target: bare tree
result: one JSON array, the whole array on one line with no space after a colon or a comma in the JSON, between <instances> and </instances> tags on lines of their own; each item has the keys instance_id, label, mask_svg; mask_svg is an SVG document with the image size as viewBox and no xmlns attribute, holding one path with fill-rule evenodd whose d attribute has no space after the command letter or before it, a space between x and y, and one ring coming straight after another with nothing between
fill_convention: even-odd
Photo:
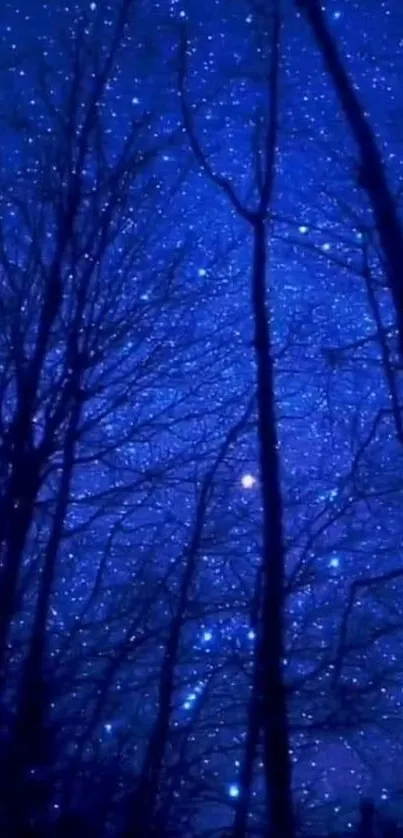
<instances>
[{"instance_id":1,"label":"bare tree","mask_svg":"<svg viewBox=\"0 0 403 838\"><path fill-rule=\"evenodd\" d=\"M167 208L177 193L177 175L162 183L154 164L175 138L156 135L153 114L145 110L129 119L123 137L111 146L107 96L119 73L119 62L133 31L137 4L132 0L122 0L113 12L113 26L102 28L102 10L77 20L74 39L65 46L66 74L40 60L35 87L41 110L40 131L21 103L21 120L13 120L16 142L22 146L22 167L3 173L0 242L3 332L1 337L0 658L3 721L8 720L1 775L2 817L8 834L18 834L47 807L52 796L55 722L54 706L66 690L66 668L55 674L54 658L61 660L59 642L51 628L53 604L69 595L65 584L75 585L79 572L67 545L81 545L80 561L89 561L92 536L104 540L119 519L122 529L128 504L138 504L180 482L199 445L200 455L208 450L205 428L196 431L202 414L207 427L206 394L217 384L217 341L193 320L192 306L196 294L203 305L203 280L189 289L181 274L188 244L184 241L169 248L161 237L161 204ZM72 613L66 646L80 639L85 616ZM102 571L95 575L93 606L99 617ZM180 365L199 371L185 387ZM71 674L77 664L67 657Z\"/></svg>"},{"instance_id":2,"label":"bare tree","mask_svg":"<svg viewBox=\"0 0 403 838\"><path fill-rule=\"evenodd\" d=\"M139 780L131 807L130 825L126 836L152 835L156 816L156 806L161 786L161 776L164 759L167 750L175 685L175 672L178 662L179 652L190 596L196 575L204 528L216 482L217 474L230 448L237 440L250 418L255 401L253 397L243 416L230 430L223 442L211 467L206 473L200 486L190 542L185 548L184 565L175 612L169 630L159 677L157 714L150 735Z\"/></svg>"},{"instance_id":3,"label":"bare tree","mask_svg":"<svg viewBox=\"0 0 403 838\"><path fill-rule=\"evenodd\" d=\"M362 105L352 79L345 66L335 39L327 23L325 12L319 0L295 0L295 7L306 19L317 45L322 55L327 71L334 85L343 112L357 147L359 156L358 185L365 191L372 209L378 238L384 260L385 272L387 278L395 313L400 355L403 356L403 287L401 279L401 267L403 259L403 229L399 215L396 198L390 185L381 152L373 129Z\"/></svg>"},{"instance_id":4,"label":"bare tree","mask_svg":"<svg viewBox=\"0 0 403 838\"><path fill-rule=\"evenodd\" d=\"M188 139L198 164L212 183L226 195L237 215L250 226L253 243L253 262L251 272L251 298L255 333L254 341L257 375L258 435L259 445L259 471L263 512L262 581L261 606L256 654L257 660L254 688L263 740L269 833L272 838L292 838L294 832L286 696L283 677L285 553L275 397L275 387L270 320L267 304L267 273L268 227L274 185L278 131L278 111L281 17L278 3L272 3L268 13L258 4L254 5L258 23L268 35L270 47L265 53L266 66L263 71L266 87L265 113L261 114L256 126L254 186L258 196L256 209L250 209L239 197L231 181L215 171L199 140L185 90L187 67L188 40L184 34L180 46L179 86L184 124ZM235 836L245 835L247 809L243 807L235 825ZM254 760L254 744L247 749L249 762ZM251 713L256 713L255 696ZM251 769L245 769L245 775L251 776Z\"/></svg>"}]
</instances>

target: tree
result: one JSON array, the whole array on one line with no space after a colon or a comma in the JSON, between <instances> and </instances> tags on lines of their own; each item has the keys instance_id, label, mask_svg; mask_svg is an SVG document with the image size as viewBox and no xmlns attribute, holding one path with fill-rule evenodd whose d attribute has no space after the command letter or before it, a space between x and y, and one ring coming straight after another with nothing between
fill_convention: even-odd
<instances>
[{"instance_id":1,"label":"tree","mask_svg":"<svg viewBox=\"0 0 403 838\"><path fill-rule=\"evenodd\" d=\"M283 677L285 554L282 501L275 400L275 385L269 312L267 306L267 276L268 226L274 183L276 162L281 20L278 4L273 2L269 15L257 4L259 21L270 34L270 52L264 56L269 65L263 72L267 87L266 112L261 117L263 140L260 146L260 130L255 137L256 146L254 184L258 197L256 209L249 209L239 197L230 180L215 172L199 141L186 96L185 86L187 69L187 38L183 36L180 49L179 86L185 130L196 160L212 183L225 193L237 215L250 226L253 244L253 262L251 272L251 298L254 326L254 344L256 361L259 456L259 472L263 510L262 583L254 691L250 712L259 717L259 726L263 734L264 764L268 812L269 833L272 838L292 838L294 832L286 696ZM246 798L244 807L239 807L233 834L238 838L245 833L248 804L246 787L244 791ZM244 769L250 779L258 731L253 724L250 728L253 739L246 751L250 767Z\"/></svg>"},{"instance_id":2,"label":"tree","mask_svg":"<svg viewBox=\"0 0 403 838\"><path fill-rule=\"evenodd\" d=\"M229 449L236 441L250 418L255 401L253 397L243 416L230 430L223 442L211 467L206 473L199 490L191 538L185 548L184 567L175 612L170 625L159 676L158 691L158 707L156 717L149 738L140 775L131 808L131 814L127 838L152 835L156 814L156 805L161 787L161 777L164 760L166 754L172 713L175 682L175 671L178 663L179 653L191 591L195 579L205 523L215 486L217 473L225 458Z\"/></svg>"},{"instance_id":3,"label":"tree","mask_svg":"<svg viewBox=\"0 0 403 838\"><path fill-rule=\"evenodd\" d=\"M195 298L203 306L203 278L190 289L180 275L186 252L186 244L167 246L162 237L161 203L167 207L179 188L177 174L162 182L155 169L158 157L176 138L154 130L157 116L145 110L130 116L123 136L111 142L108 115L110 86L117 81L120 57L133 37L137 4L132 0L122 0L113 11L111 28L102 22L102 8L75 21L75 38L64 46L62 74L42 58L34 59L39 131L22 95L8 126L21 153L13 170L3 171L0 243L2 299L1 387L0 658L2 711L7 727L1 767L1 800L3 823L10 837L42 820L54 793L53 770L60 731L55 722L55 709L67 691L66 669L56 670L54 660L61 666L60 640L52 629L54 604L64 602L79 573L67 545L81 545L80 562L95 558L93 535L102 540L126 520L128 500L134 506L180 482L197 446L207 450L204 429L196 430L201 414L208 424L204 401L216 368L216 344L204 326L195 328L191 308ZM64 620L64 629L73 648L81 630L80 614ZM178 381L178 369L183 363L200 375L190 382ZM90 605L100 612L101 607L96 595ZM186 427L187 436L182 444L179 432ZM93 586L98 594L102 571Z\"/></svg>"},{"instance_id":4,"label":"tree","mask_svg":"<svg viewBox=\"0 0 403 838\"><path fill-rule=\"evenodd\" d=\"M401 279L401 266L403 259L403 229L399 215L396 199L388 181L388 177L377 140L354 85L344 64L336 42L327 24L324 10L319 0L295 0L295 7L306 19L324 61L328 73L334 85L344 115L356 144L359 156L358 185L365 191L373 213L378 238L384 261L385 271L394 307L400 356L403 357L403 287Z\"/></svg>"}]
</instances>

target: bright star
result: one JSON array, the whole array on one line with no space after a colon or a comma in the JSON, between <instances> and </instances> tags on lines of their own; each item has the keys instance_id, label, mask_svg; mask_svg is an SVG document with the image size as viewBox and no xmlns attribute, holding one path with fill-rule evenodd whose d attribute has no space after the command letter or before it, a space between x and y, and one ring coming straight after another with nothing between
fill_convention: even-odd
<instances>
[{"instance_id":1,"label":"bright star","mask_svg":"<svg viewBox=\"0 0 403 838\"><path fill-rule=\"evenodd\" d=\"M248 473L248 474L243 475L241 480L243 488L247 489L251 489L256 483L256 478L252 475Z\"/></svg>"}]
</instances>

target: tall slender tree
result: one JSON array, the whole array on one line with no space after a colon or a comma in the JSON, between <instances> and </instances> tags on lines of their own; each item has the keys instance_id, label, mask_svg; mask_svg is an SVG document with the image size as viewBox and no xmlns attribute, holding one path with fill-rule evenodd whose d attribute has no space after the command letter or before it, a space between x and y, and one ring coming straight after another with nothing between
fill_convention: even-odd
<instances>
[{"instance_id":1,"label":"tall slender tree","mask_svg":"<svg viewBox=\"0 0 403 838\"><path fill-rule=\"evenodd\" d=\"M294 833L289 732L283 668L284 640L285 543L283 527L283 504L281 486L281 469L277 428L274 363L267 292L270 213L275 181L278 134L278 108L281 47L280 43L282 19L278 0L273 0L268 11L256 3L257 24L270 31L270 46L266 54L266 112L262 120L265 126L263 143L258 130L255 160L255 186L258 196L256 208L251 209L240 198L231 181L214 169L199 140L186 94L188 40L184 32L181 40L179 62L179 87L184 125L190 146L199 165L211 182L225 194L236 213L249 227L252 239L253 257L251 268L251 303L254 327L258 424L259 476L263 511L262 530L262 583L256 653L256 662L251 710L252 738L246 751L249 767L245 766L244 773L251 782L251 767L255 758L257 741L255 726L256 712L263 741L264 769L266 786L268 837L273 838L293 838ZM233 835L239 838L246 832L247 806L243 805L236 819ZM250 793L250 787L240 791L246 795Z\"/></svg>"}]
</instances>

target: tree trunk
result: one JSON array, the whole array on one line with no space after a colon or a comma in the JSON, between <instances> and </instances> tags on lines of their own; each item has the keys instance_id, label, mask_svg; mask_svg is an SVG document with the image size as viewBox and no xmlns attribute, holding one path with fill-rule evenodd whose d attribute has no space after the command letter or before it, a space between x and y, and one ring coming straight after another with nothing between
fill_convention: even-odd
<instances>
[{"instance_id":1,"label":"tree trunk","mask_svg":"<svg viewBox=\"0 0 403 838\"><path fill-rule=\"evenodd\" d=\"M192 535L186 554L186 563L181 583L176 611L171 623L159 679L157 716L150 737L139 782L130 807L129 826L125 838L147 838L156 834L154 829L159 792L169 733L175 684L175 674L184 622L191 589L197 569L197 562L210 501L213 493L216 474L228 451L249 418L253 409L254 399L251 399L241 420L232 427L225 438L211 467L207 472L202 484L197 505Z\"/></svg>"},{"instance_id":2,"label":"tree trunk","mask_svg":"<svg viewBox=\"0 0 403 838\"><path fill-rule=\"evenodd\" d=\"M363 800L360 806L360 815L358 827L357 838L374 838L375 834L376 820L376 811L375 806L372 800Z\"/></svg>"},{"instance_id":3,"label":"tree trunk","mask_svg":"<svg viewBox=\"0 0 403 838\"><path fill-rule=\"evenodd\" d=\"M39 384L52 327L61 304L60 261L68 240L61 242L48 283L46 297L43 304L38 327L38 335L34 353L27 370L22 372L18 383L19 399L15 417L11 424L5 443L5 458L11 468L11 475L0 503L0 553L2 568L0 575L0 685L3 678L9 629L14 613L18 582L23 552L33 517L35 500L40 487L41 460L34 447L33 436L33 421Z\"/></svg>"},{"instance_id":4,"label":"tree trunk","mask_svg":"<svg viewBox=\"0 0 403 838\"><path fill-rule=\"evenodd\" d=\"M255 327L255 342L257 373L258 433L260 477L263 512L263 582L261 619L257 645L259 689L261 699L264 767L269 813L269 838L294 838L294 822L292 802L290 750L286 695L283 673L284 645L284 614L285 552L283 530L283 509L275 409L274 374L266 297L266 236L264 219L257 219L254 225L254 250L252 284L252 303Z\"/></svg>"},{"instance_id":5,"label":"tree trunk","mask_svg":"<svg viewBox=\"0 0 403 838\"><path fill-rule=\"evenodd\" d=\"M231 833L231 838L246 838L248 827L248 817L250 809L252 790L254 765L255 761L261 726L262 717L261 708L261 700L259 686L259 662L255 656L254 672L252 679L252 694L249 705L247 727L247 734L242 765L239 777L240 796L236 807L233 827Z\"/></svg>"},{"instance_id":6,"label":"tree trunk","mask_svg":"<svg viewBox=\"0 0 403 838\"><path fill-rule=\"evenodd\" d=\"M12 620L14 616L16 607L16 599L22 559L24 548L33 517L35 501L40 484L40 479L36 462L29 455L25 455L18 456L6 495L1 506L1 513L3 520L0 548L1 563L2 567L0 573L0 692L5 676L8 638Z\"/></svg>"},{"instance_id":7,"label":"tree trunk","mask_svg":"<svg viewBox=\"0 0 403 838\"><path fill-rule=\"evenodd\" d=\"M65 442L62 474L53 523L45 556L27 655L23 667L17 700L16 716L12 729L5 774L2 785L8 796L2 807L8 813L8 829L19 835L23 826L43 814L42 809L50 796L50 755L52 747L51 737L45 728L45 721L49 708L50 698L44 668L47 623L58 554L67 510L74 467L74 453L77 428L81 411L81 402L79 396L73 407ZM25 803L22 809L20 803L23 797Z\"/></svg>"}]
</instances>

